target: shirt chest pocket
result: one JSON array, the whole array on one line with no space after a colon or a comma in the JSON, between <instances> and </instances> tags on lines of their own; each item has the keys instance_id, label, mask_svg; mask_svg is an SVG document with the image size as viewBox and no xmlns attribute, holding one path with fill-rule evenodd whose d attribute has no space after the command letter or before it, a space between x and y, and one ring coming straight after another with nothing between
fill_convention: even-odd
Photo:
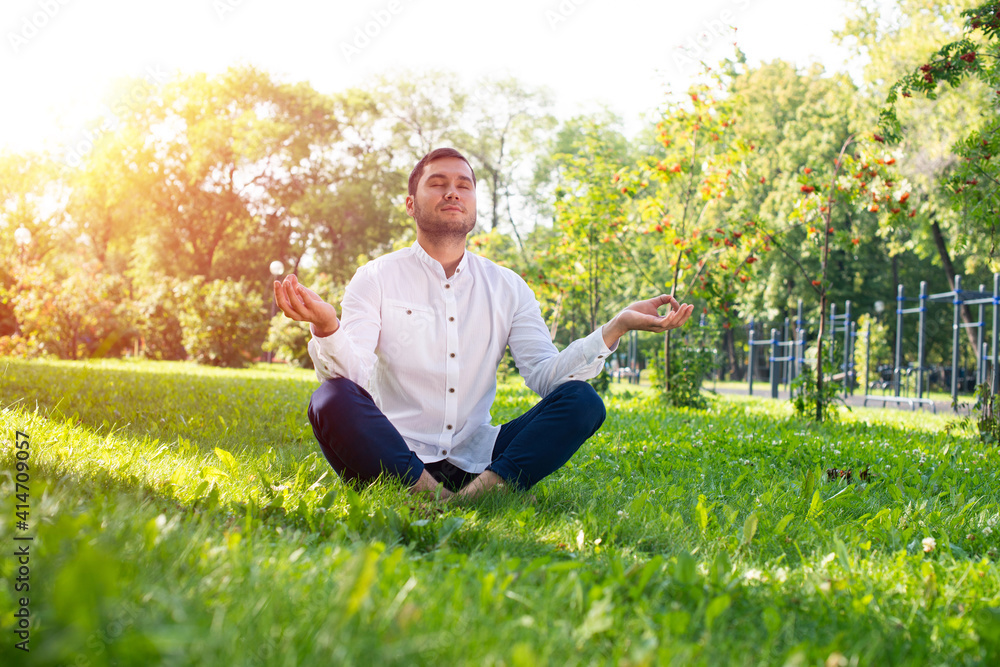
<instances>
[{"instance_id":1,"label":"shirt chest pocket","mask_svg":"<svg viewBox=\"0 0 1000 667\"><path fill-rule=\"evenodd\" d=\"M403 354L412 354L416 348L425 351L439 337L437 331L438 319L433 309L425 305L418 305L402 300L384 299L382 307L382 323L380 335L380 346L383 352L393 357Z\"/></svg>"}]
</instances>

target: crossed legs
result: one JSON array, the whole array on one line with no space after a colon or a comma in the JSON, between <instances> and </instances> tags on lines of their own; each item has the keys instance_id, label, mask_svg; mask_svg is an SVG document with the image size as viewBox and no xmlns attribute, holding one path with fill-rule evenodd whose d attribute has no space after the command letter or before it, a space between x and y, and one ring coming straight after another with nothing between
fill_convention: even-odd
<instances>
[{"instance_id":1,"label":"crossed legs","mask_svg":"<svg viewBox=\"0 0 1000 667\"><path fill-rule=\"evenodd\" d=\"M309 406L308 415L322 452L336 472L345 480L372 481L384 473L398 478L414 491L435 491L440 484L442 497L454 492L466 496L473 496L486 491L502 481L519 489L526 490L562 466L603 423L606 414L603 402L590 385L584 382L572 381L559 386L526 413L502 426L492 453L492 461L479 476L459 469L447 461L425 464L409 449L402 437L376 405L369 393L345 377L326 380L314 393Z\"/></svg>"}]
</instances>

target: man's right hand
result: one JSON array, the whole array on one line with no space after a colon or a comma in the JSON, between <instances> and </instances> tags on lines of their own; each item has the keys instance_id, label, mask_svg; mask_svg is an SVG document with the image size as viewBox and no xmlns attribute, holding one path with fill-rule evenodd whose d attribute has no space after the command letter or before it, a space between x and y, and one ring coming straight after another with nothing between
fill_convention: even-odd
<instances>
[{"instance_id":1,"label":"man's right hand","mask_svg":"<svg viewBox=\"0 0 1000 667\"><path fill-rule=\"evenodd\" d=\"M321 299L315 292L299 284L295 275L290 273L283 281L274 281L274 293L276 304L287 317L296 321L309 322L312 326L312 333L317 337L326 337L336 332L340 325L335 308Z\"/></svg>"}]
</instances>

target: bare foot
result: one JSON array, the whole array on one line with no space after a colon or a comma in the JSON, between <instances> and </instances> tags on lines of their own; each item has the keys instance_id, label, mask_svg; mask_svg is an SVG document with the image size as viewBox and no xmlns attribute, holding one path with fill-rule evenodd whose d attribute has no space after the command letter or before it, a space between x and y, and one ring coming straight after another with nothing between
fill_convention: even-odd
<instances>
[{"instance_id":1,"label":"bare foot","mask_svg":"<svg viewBox=\"0 0 1000 667\"><path fill-rule=\"evenodd\" d=\"M424 470L421 476L415 484L410 489L411 494L428 494L433 496L435 500L446 500L455 494L444 487L442 483L438 482L427 470Z\"/></svg>"},{"instance_id":2,"label":"bare foot","mask_svg":"<svg viewBox=\"0 0 1000 667\"><path fill-rule=\"evenodd\" d=\"M492 489L504 481L502 478L490 470L486 470L478 476L471 482L454 495L459 498L468 499L475 498Z\"/></svg>"}]
</instances>

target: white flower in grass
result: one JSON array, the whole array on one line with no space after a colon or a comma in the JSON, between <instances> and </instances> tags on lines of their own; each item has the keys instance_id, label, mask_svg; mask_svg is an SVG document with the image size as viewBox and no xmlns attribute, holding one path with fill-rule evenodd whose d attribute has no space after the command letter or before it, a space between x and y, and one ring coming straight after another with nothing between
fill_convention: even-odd
<instances>
[{"instance_id":1,"label":"white flower in grass","mask_svg":"<svg viewBox=\"0 0 1000 667\"><path fill-rule=\"evenodd\" d=\"M983 535L987 537L991 535L993 531L992 531L991 527L987 526L985 527L984 527L982 531Z\"/></svg>"},{"instance_id":2,"label":"white flower in grass","mask_svg":"<svg viewBox=\"0 0 1000 667\"><path fill-rule=\"evenodd\" d=\"M923 550L926 554L932 551L936 548L936 542L935 538L931 537L927 537L922 540L922 544Z\"/></svg>"}]
</instances>

